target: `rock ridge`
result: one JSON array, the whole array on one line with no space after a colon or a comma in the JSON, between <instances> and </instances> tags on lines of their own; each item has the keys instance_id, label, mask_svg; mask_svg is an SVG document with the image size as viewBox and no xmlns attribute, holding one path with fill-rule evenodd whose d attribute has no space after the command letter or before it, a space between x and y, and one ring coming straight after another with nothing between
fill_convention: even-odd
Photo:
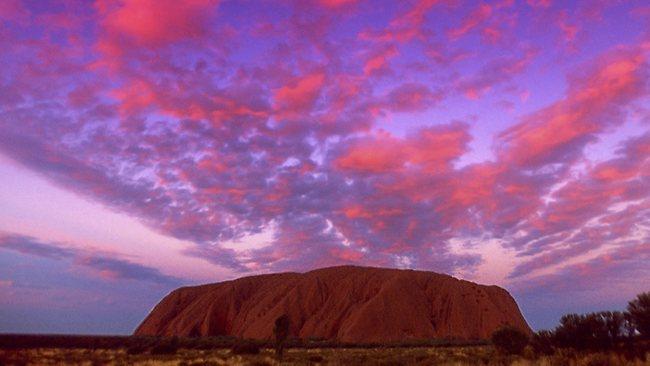
<instances>
[{"instance_id":1,"label":"rock ridge","mask_svg":"<svg viewBox=\"0 0 650 366\"><path fill-rule=\"evenodd\" d=\"M290 337L313 338L359 343L390 342L427 339L459 339L466 340L487 339L493 331L504 325L510 325L529 333L531 332L515 301L507 291L497 286L486 286L432 272L371 267L341 266L318 269L304 273L291 272L251 276L218 283L176 289L160 301L135 331L135 335L194 336L227 335L255 339L272 339L274 319L286 313L291 319Z\"/></svg>"}]
</instances>

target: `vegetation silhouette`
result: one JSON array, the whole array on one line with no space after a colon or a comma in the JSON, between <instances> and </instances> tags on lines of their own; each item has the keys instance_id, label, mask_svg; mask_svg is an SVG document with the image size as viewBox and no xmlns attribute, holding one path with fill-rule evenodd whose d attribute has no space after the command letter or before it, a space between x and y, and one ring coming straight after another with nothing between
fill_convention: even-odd
<instances>
[{"instance_id":1,"label":"vegetation silhouette","mask_svg":"<svg viewBox=\"0 0 650 366\"><path fill-rule=\"evenodd\" d=\"M510 326L506 326L497 330L492 334L491 339L492 343L496 349L503 353L517 355L521 354L529 342L529 338L527 334L517 328Z\"/></svg>"},{"instance_id":2,"label":"vegetation silhouette","mask_svg":"<svg viewBox=\"0 0 650 366\"><path fill-rule=\"evenodd\" d=\"M643 339L650 339L650 292L646 292L640 294L634 299L628 303L627 309L628 317L632 325L640 334Z\"/></svg>"},{"instance_id":3,"label":"vegetation silhouette","mask_svg":"<svg viewBox=\"0 0 650 366\"><path fill-rule=\"evenodd\" d=\"M635 299L628 302L627 312L611 311L605 311L582 314L565 314L560 320L560 324L553 330L542 330L534 334L530 341L530 345L537 355L551 355L559 350L572 349L578 351L586 351L597 352L614 350L627 352L632 357L642 357L648 350L650 343L648 343L650 316L650 292L640 293Z\"/></svg>"},{"instance_id":4,"label":"vegetation silhouette","mask_svg":"<svg viewBox=\"0 0 650 366\"><path fill-rule=\"evenodd\" d=\"M179 347L179 338L175 336L170 338L165 338L156 344L150 349L150 353L158 355L171 354L175 354Z\"/></svg>"},{"instance_id":5,"label":"vegetation silhouette","mask_svg":"<svg viewBox=\"0 0 650 366\"><path fill-rule=\"evenodd\" d=\"M285 342L289 334L290 322L288 315L284 314L276 319L273 330L275 338L275 344L276 354L279 359L282 360Z\"/></svg>"},{"instance_id":6,"label":"vegetation silhouette","mask_svg":"<svg viewBox=\"0 0 650 366\"><path fill-rule=\"evenodd\" d=\"M251 355L260 353L260 344L257 343L250 340L245 340L237 340L233 345L231 349L232 354L239 355Z\"/></svg>"}]
</instances>

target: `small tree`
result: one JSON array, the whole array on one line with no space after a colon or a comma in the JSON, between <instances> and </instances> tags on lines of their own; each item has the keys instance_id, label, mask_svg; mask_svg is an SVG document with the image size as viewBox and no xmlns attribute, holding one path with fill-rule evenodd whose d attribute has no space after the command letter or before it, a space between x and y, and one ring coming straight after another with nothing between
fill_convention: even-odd
<instances>
[{"instance_id":1,"label":"small tree","mask_svg":"<svg viewBox=\"0 0 650 366\"><path fill-rule=\"evenodd\" d=\"M579 335L582 322L582 317L578 314L571 313L563 315L560 320L560 324L555 328L555 342L558 347L563 348L582 348L582 340Z\"/></svg>"},{"instance_id":2,"label":"small tree","mask_svg":"<svg viewBox=\"0 0 650 366\"><path fill-rule=\"evenodd\" d=\"M631 322L644 339L650 339L650 292L646 292L637 295L636 299L629 302L627 308Z\"/></svg>"},{"instance_id":3,"label":"small tree","mask_svg":"<svg viewBox=\"0 0 650 366\"><path fill-rule=\"evenodd\" d=\"M510 326L505 326L495 331L491 337L491 341L498 350L507 354L521 354L529 341L528 335L517 328Z\"/></svg>"},{"instance_id":4,"label":"small tree","mask_svg":"<svg viewBox=\"0 0 650 366\"><path fill-rule=\"evenodd\" d=\"M284 344L289 334L290 322L289 318L286 314L279 317L275 320L274 329L274 333L276 345L276 354L281 361L283 354Z\"/></svg>"},{"instance_id":5,"label":"small tree","mask_svg":"<svg viewBox=\"0 0 650 366\"><path fill-rule=\"evenodd\" d=\"M555 330L556 345L561 348L572 348L580 350L591 349L603 349L608 348L612 343L608 321L613 328L614 324L611 312L601 312L599 313L591 313L582 315L576 314L568 314L563 316L560 321L560 325ZM610 330L618 334L618 332Z\"/></svg>"}]
</instances>

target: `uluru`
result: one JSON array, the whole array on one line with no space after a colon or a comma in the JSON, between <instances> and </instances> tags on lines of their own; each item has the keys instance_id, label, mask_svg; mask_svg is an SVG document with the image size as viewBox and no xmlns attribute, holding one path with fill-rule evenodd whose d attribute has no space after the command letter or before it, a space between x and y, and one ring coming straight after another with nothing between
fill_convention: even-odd
<instances>
[{"instance_id":1,"label":"uluru","mask_svg":"<svg viewBox=\"0 0 650 366\"><path fill-rule=\"evenodd\" d=\"M497 329L508 324L527 333L532 333L512 296L502 287L481 285L442 274L423 271L351 266L341 266L319 269L304 273L283 273L252 276L218 283L176 289L160 301L135 331L135 335L178 336L210 336L225 335L253 339L272 339L274 320L285 314L290 317L290 337L306 339L313 338L355 343L393 342L408 340L441 339L479 340L488 338Z\"/></svg>"}]
</instances>

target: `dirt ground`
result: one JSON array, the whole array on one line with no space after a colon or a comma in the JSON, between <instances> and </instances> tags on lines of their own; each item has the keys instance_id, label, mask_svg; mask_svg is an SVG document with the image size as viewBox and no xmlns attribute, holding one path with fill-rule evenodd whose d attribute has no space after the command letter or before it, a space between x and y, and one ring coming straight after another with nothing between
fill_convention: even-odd
<instances>
[{"instance_id":1,"label":"dirt ground","mask_svg":"<svg viewBox=\"0 0 650 366\"><path fill-rule=\"evenodd\" d=\"M564 365L587 366L650 365L650 354L646 354L644 359L629 360L622 355L601 353L581 354L570 352L562 352L551 356L535 357L531 355L517 356L505 356L497 354L489 345L480 347L436 347L345 349L288 349L282 361L277 360L273 351L265 348L257 355L234 355L229 349L202 350L182 349L171 355L130 354L124 349L113 350L65 349L49 348L6 350L0 350L0 365L227 365L423 365L536 365L545 366Z\"/></svg>"}]
</instances>

